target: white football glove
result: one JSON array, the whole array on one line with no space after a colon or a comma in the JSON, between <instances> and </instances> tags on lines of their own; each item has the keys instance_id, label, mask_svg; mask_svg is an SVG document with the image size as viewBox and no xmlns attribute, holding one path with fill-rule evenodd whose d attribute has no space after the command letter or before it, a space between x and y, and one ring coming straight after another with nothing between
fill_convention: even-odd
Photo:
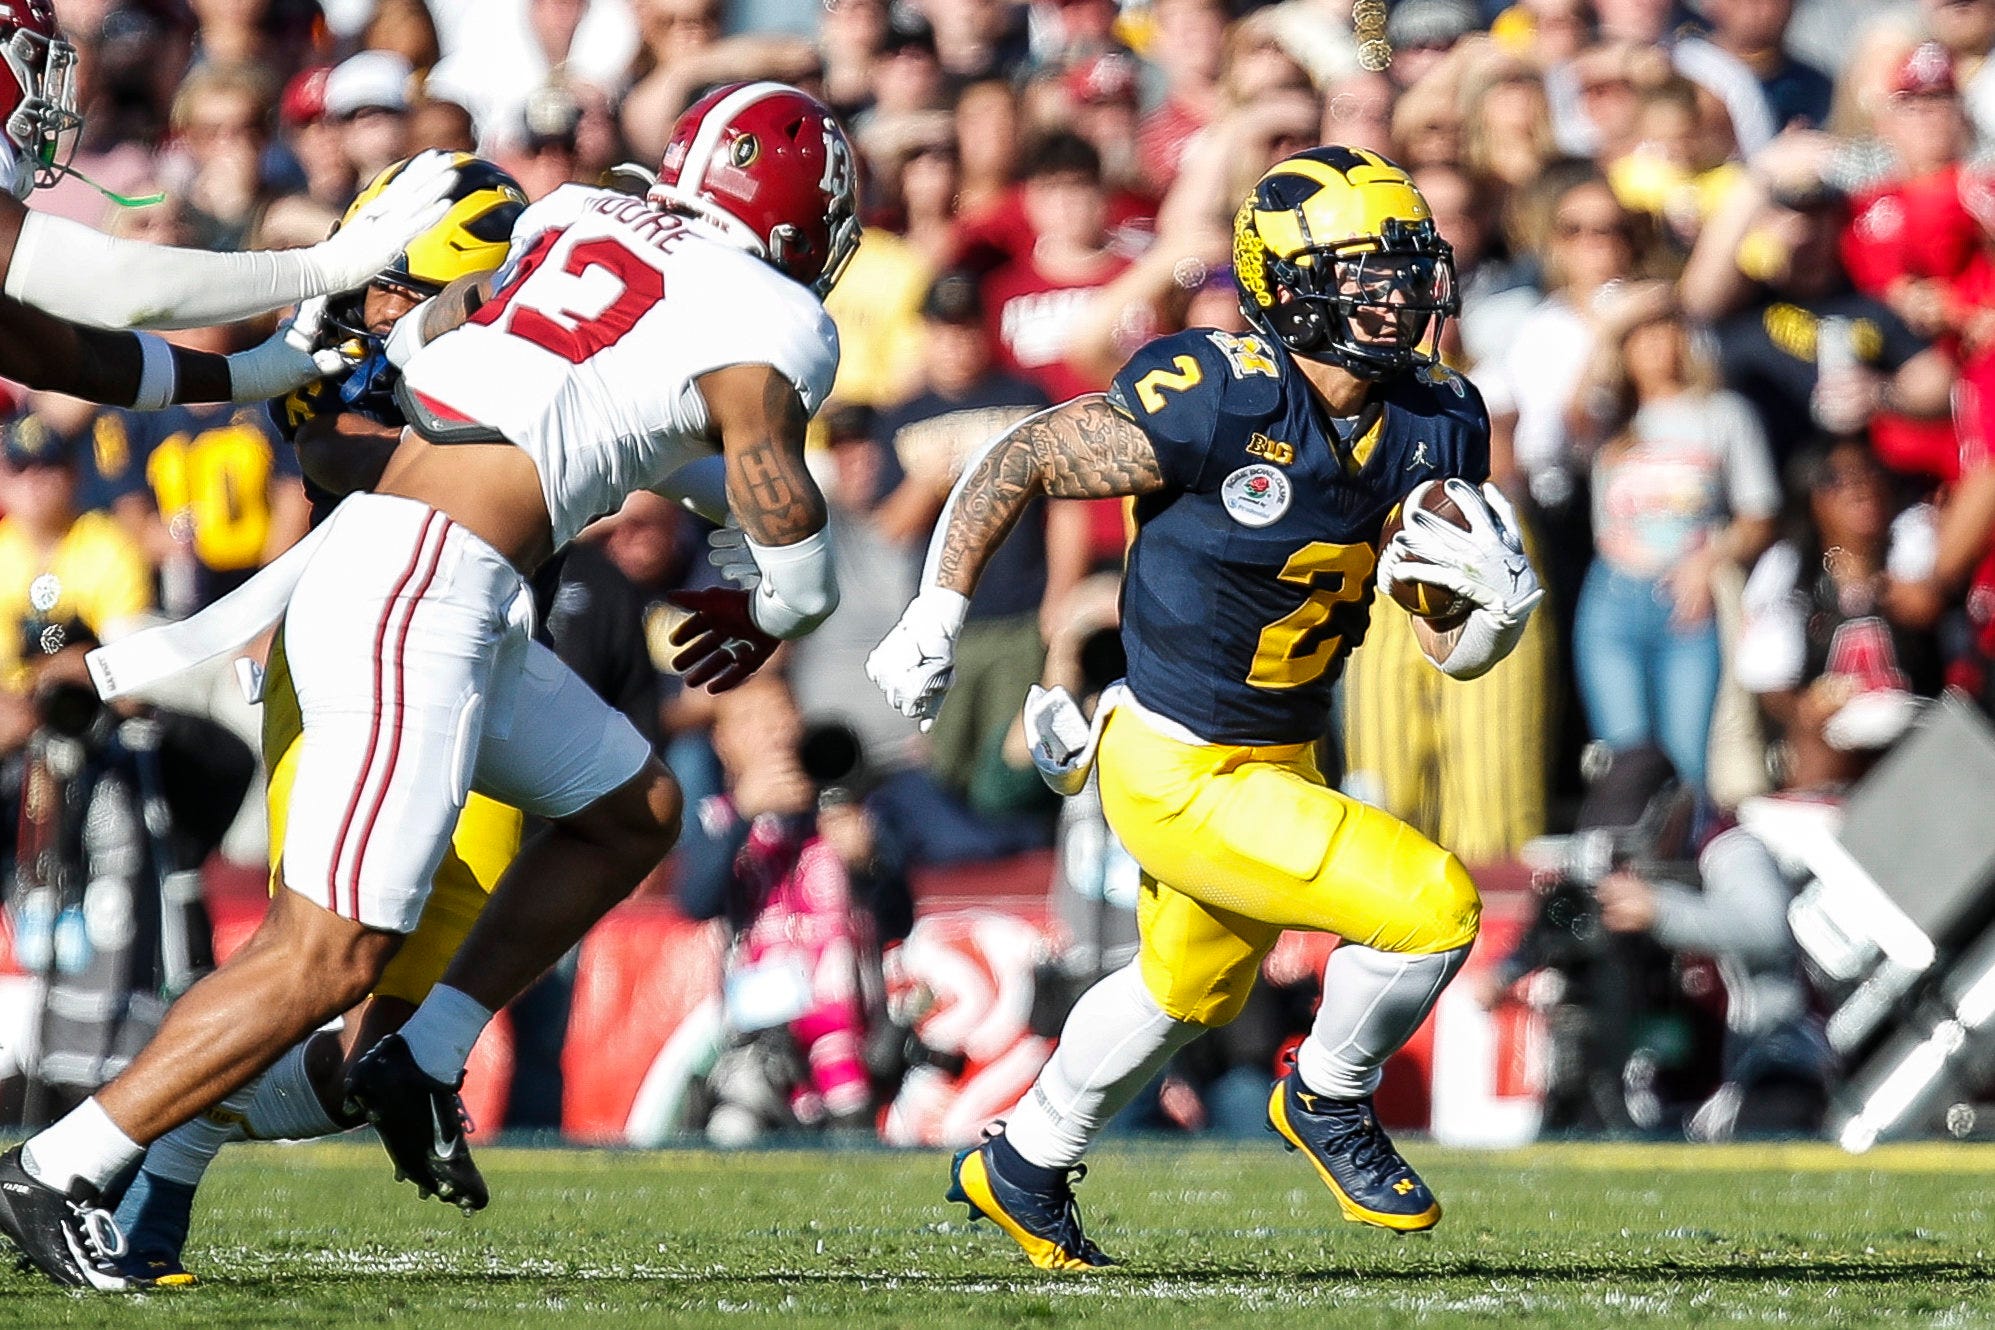
<instances>
[{"instance_id":1,"label":"white football glove","mask_svg":"<svg viewBox=\"0 0 1995 1330\"><path fill-rule=\"evenodd\" d=\"M731 515L727 522L708 534L708 562L715 567L726 582L743 590L753 591L763 579L744 532Z\"/></svg>"},{"instance_id":2,"label":"white football glove","mask_svg":"<svg viewBox=\"0 0 1995 1330\"><path fill-rule=\"evenodd\" d=\"M301 303L295 315L262 343L250 349L228 355L232 400L239 403L258 402L274 399L346 368L338 349L317 347L324 317L325 297L313 297Z\"/></svg>"},{"instance_id":3,"label":"white football glove","mask_svg":"<svg viewBox=\"0 0 1995 1330\"><path fill-rule=\"evenodd\" d=\"M1469 522L1467 531L1419 507L1420 486L1404 500L1405 523L1381 556L1377 580L1387 595L1398 578L1433 584L1461 595L1474 607L1447 661L1438 663L1445 674L1465 680L1486 672L1513 649L1544 592L1525 552L1513 507L1494 485L1477 486L1456 477L1440 482Z\"/></svg>"},{"instance_id":4,"label":"white football glove","mask_svg":"<svg viewBox=\"0 0 1995 1330\"><path fill-rule=\"evenodd\" d=\"M957 592L929 586L908 605L901 618L869 656L866 668L868 677L883 691L889 704L906 717L918 720L923 731L931 728L953 677L953 648L968 608L968 600Z\"/></svg>"},{"instance_id":5,"label":"white football glove","mask_svg":"<svg viewBox=\"0 0 1995 1330\"><path fill-rule=\"evenodd\" d=\"M458 173L451 153L433 148L415 156L382 191L336 233L307 252L326 292L340 292L363 286L389 267L412 239L440 221L452 206L447 196L456 183Z\"/></svg>"}]
</instances>

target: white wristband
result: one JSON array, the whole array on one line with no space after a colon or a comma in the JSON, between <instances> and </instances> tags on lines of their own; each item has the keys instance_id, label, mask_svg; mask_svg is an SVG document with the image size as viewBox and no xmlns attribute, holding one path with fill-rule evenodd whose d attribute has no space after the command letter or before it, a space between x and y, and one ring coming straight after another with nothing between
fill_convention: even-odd
<instances>
[{"instance_id":1,"label":"white wristband","mask_svg":"<svg viewBox=\"0 0 1995 1330\"><path fill-rule=\"evenodd\" d=\"M750 539L745 543L763 577L750 604L750 617L761 630L783 640L803 636L831 615L839 600L828 529L822 529L800 541L782 546L763 546Z\"/></svg>"},{"instance_id":2,"label":"white wristband","mask_svg":"<svg viewBox=\"0 0 1995 1330\"><path fill-rule=\"evenodd\" d=\"M140 379L131 408L141 411L159 410L173 403L177 382L177 368L170 345L161 338L148 333L133 333L139 343L142 361Z\"/></svg>"}]
</instances>

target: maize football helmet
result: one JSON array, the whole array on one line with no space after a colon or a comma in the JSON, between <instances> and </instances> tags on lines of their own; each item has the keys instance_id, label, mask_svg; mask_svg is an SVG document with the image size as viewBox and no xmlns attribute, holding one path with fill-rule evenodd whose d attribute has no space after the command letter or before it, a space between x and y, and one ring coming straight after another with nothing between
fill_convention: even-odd
<instances>
[{"instance_id":1,"label":"maize football helmet","mask_svg":"<svg viewBox=\"0 0 1995 1330\"><path fill-rule=\"evenodd\" d=\"M528 203L522 189L509 173L471 153L452 154L458 177L449 197L450 209L439 222L417 236L376 279L428 298L455 280L496 270L506 258L513 227ZM376 340L366 324L364 309L366 288L332 297L326 307L327 336L332 339ZM342 225L383 191L408 163L400 161L385 168L361 190L342 219Z\"/></svg>"},{"instance_id":2,"label":"maize football helmet","mask_svg":"<svg viewBox=\"0 0 1995 1330\"><path fill-rule=\"evenodd\" d=\"M76 51L58 30L52 0L0 0L0 57L10 78L0 80L0 118L8 138L28 159L30 168L17 175L17 192L23 197L35 187L52 185L66 169L61 158L63 136L82 126L75 108Z\"/></svg>"},{"instance_id":3,"label":"maize football helmet","mask_svg":"<svg viewBox=\"0 0 1995 1330\"><path fill-rule=\"evenodd\" d=\"M829 292L858 246L856 154L832 110L795 88L772 81L722 86L695 103L677 120L648 199L703 219L733 241L823 297Z\"/></svg>"},{"instance_id":4,"label":"maize football helmet","mask_svg":"<svg viewBox=\"0 0 1995 1330\"><path fill-rule=\"evenodd\" d=\"M1438 234L1425 200L1402 168L1370 150L1331 145L1307 150L1279 162L1258 181L1235 217L1233 270L1248 321L1299 356L1335 364L1363 378L1383 378L1436 362L1444 323L1460 309L1451 247Z\"/></svg>"}]
</instances>

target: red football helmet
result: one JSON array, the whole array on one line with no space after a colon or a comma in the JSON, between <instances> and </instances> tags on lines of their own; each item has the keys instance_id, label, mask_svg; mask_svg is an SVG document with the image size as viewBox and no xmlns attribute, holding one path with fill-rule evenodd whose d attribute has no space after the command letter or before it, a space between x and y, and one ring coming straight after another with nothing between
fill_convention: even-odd
<instances>
[{"instance_id":1,"label":"red football helmet","mask_svg":"<svg viewBox=\"0 0 1995 1330\"><path fill-rule=\"evenodd\" d=\"M30 158L34 169L18 177L23 194L34 185L49 185L62 174L58 159L62 135L81 126L75 107L75 50L58 30L52 0L0 0L0 56L11 79L0 79L0 117L9 140Z\"/></svg>"},{"instance_id":2,"label":"red football helmet","mask_svg":"<svg viewBox=\"0 0 1995 1330\"><path fill-rule=\"evenodd\" d=\"M812 97L792 87L769 81L724 86L701 99L679 118L663 156L657 182L647 193L651 200L698 216L822 297L838 279L859 242L855 155L833 112Z\"/></svg>"}]
</instances>

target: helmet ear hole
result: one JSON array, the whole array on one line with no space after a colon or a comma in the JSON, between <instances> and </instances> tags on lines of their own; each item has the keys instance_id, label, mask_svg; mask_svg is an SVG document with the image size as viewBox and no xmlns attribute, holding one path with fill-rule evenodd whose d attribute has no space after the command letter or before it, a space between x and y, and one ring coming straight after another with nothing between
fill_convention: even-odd
<instances>
[{"instance_id":1,"label":"helmet ear hole","mask_svg":"<svg viewBox=\"0 0 1995 1330\"><path fill-rule=\"evenodd\" d=\"M1296 352L1309 353L1326 345L1329 335L1323 311L1318 301L1303 299L1293 299L1277 304L1269 313L1279 337Z\"/></svg>"}]
</instances>

